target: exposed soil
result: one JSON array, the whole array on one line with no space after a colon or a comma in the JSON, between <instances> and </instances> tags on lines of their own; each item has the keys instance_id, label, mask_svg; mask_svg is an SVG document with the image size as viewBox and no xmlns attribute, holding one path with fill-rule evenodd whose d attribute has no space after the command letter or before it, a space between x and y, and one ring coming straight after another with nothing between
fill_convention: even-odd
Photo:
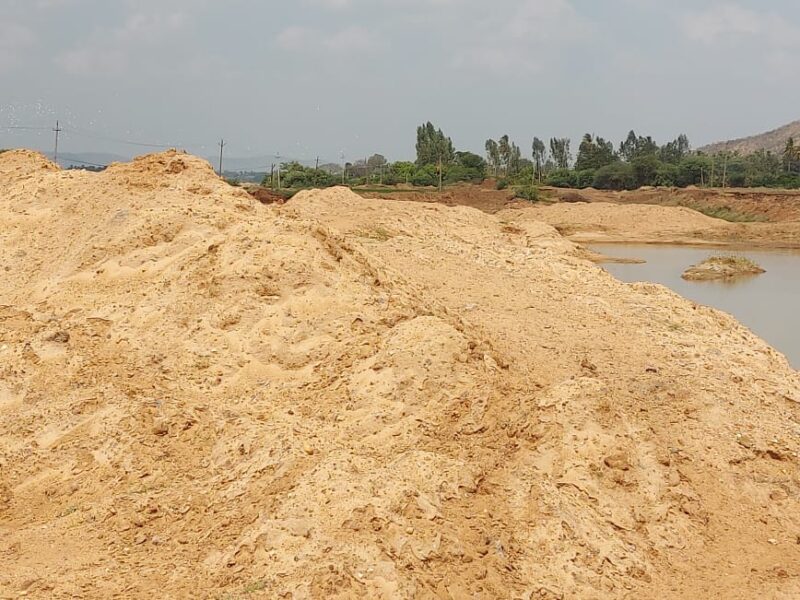
<instances>
[{"instance_id":1,"label":"exposed soil","mask_svg":"<svg viewBox=\"0 0 800 600\"><path fill-rule=\"evenodd\" d=\"M707 216L687 207L646 204L626 204L594 202L564 204L534 205L523 211L512 211L517 219L547 222L572 241L580 243L651 243L729 246L754 246L778 248L800 248L800 221L758 222L734 223ZM499 214L511 215L511 211Z\"/></svg>"},{"instance_id":2,"label":"exposed soil","mask_svg":"<svg viewBox=\"0 0 800 600\"><path fill-rule=\"evenodd\" d=\"M301 193L284 206L266 206L217 178L206 161L170 151L98 172L60 171L37 154L11 151L0 158L0 421L0 597L59 598L663 598L796 598L800 596L800 377L780 355L729 316L690 302L657 285L621 283L584 258L584 253L529 210L511 210L492 216L466 207L364 199L343 188Z\"/></svg>"}]
</instances>

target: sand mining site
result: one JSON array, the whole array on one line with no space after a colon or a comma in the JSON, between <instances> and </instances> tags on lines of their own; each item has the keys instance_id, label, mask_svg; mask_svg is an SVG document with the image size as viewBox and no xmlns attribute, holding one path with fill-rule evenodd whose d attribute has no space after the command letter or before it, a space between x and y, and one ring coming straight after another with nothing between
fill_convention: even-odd
<instances>
[{"instance_id":1,"label":"sand mining site","mask_svg":"<svg viewBox=\"0 0 800 600\"><path fill-rule=\"evenodd\" d=\"M204 160L170 150L99 172L62 171L36 153L13 150L0 158L0 598L230 598L791 599L800 597L800 377L784 357L726 314L693 303L657 285L622 283L588 260L588 253L544 221L564 225L567 206L505 210L492 216L467 207L360 198L344 187L301 193L283 206L266 206L218 178ZM691 214L693 228L709 223Z\"/></svg>"}]
</instances>

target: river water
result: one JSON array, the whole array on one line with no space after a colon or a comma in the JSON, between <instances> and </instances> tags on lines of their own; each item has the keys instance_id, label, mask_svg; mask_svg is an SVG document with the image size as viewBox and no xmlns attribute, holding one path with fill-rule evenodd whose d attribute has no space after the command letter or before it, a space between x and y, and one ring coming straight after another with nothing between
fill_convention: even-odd
<instances>
[{"instance_id":1,"label":"river water","mask_svg":"<svg viewBox=\"0 0 800 600\"><path fill-rule=\"evenodd\" d=\"M602 244L590 246L592 250L610 257L644 259L645 264L623 264L609 263L601 265L614 276L625 282L651 282L664 285L683 296L696 302L722 310L732 315L775 348L787 356L793 367L800 370L800 251L752 249L738 249L733 251L694 247L655 245ZM688 267L711 256L720 254L736 254L752 259L767 271L762 275L740 279L732 282L687 282L680 277Z\"/></svg>"}]
</instances>

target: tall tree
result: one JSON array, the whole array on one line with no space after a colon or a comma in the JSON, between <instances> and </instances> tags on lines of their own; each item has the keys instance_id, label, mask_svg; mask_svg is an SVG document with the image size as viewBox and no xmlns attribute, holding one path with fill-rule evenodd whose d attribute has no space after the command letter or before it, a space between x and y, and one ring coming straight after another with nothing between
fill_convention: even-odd
<instances>
[{"instance_id":1,"label":"tall tree","mask_svg":"<svg viewBox=\"0 0 800 600\"><path fill-rule=\"evenodd\" d=\"M520 148L516 144L512 142L511 144L509 160L509 168L511 173L515 174L519 172L521 165L521 161L522 157Z\"/></svg>"},{"instance_id":2,"label":"tall tree","mask_svg":"<svg viewBox=\"0 0 800 600\"><path fill-rule=\"evenodd\" d=\"M535 169L535 176L540 181L542 181L544 167L547 159L547 151L544 142L537 137L534 137L532 145L532 156Z\"/></svg>"},{"instance_id":3,"label":"tall tree","mask_svg":"<svg viewBox=\"0 0 800 600\"><path fill-rule=\"evenodd\" d=\"M662 146L659 152L660 159L664 162L672 164L677 164L686 156L691 152L691 149L688 138L685 134L681 134L677 139Z\"/></svg>"},{"instance_id":4,"label":"tall tree","mask_svg":"<svg viewBox=\"0 0 800 600\"><path fill-rule=\"evenodd\" d=\"M504 168L505 174L508 175L511 157L511 146L509 142L509 135L503 135L500 139L498 143L501 162Z\"/></svg>"},{"instance_id":5,"label":"tall tree","mask_svg":"<svg viewBox=\"0 0 800 600\"><path fill-rule=\"evenodd\" d=\"M454 149L451 139L444 134L441 129L437 130L431 122L427 123L418 127L416 148L417 154L417 166L432 165L438 165L440 162L445 165L453 161Z\"/></svg>"},{"instance_id":6,"label":"tall tree","mask_svg":"<svg viewBox=\"0 0 800 600\"><path fill-rule=\"evenodd\" d=\"M551 138L550 143L550 153L557 169L569 169L570 164L572 157L570 151L570 142L569 138Z\"/></svg>"},{"instance_id":7,"label":"tall tree","mask_svg":"<svg viewBox=\"0 0 800 600\"><path fill-rule=\"evenodd\" d=\"M579 147L578 153L575 165L576 171L593 170L598 169L611 163L617 160L612 143L606 141L601 137L596 137L591 134L585 134Z\"/></svg>"},{"instance_id":8,"label":"tall tree","mask_svg":"<svg viewBox=\"0 0 800 600\"><path fill-rule=\"evenodd\" d=\"M660 149L657 143L649 136L645 137L641 136L637 136L632 129L628 135L625 141L620 144L619 155L627 162L631 162L637 158L654 155L658 154Z\"/></svg>"},{"instance_id":9,"label":"tall tree","mask_svg":"<svg viewBox=\"0 0 800 600\"><path fill-rule=\"evenodd\" d=\"M800 166L800 145L796 145L793 137L790 137L787 141L783 155L783 162L786 172L790 174L798 170L797 167Z\"/></svg>"},{"instance_id":10,"label":"tall tree","mask_svg":"<svg viewBox=\"0 0 800 600\"><path fill-rule=\"evenodd\" d=\"M486 141L485 148L488 162L493 170L495 178L499 173L500 163L501 159L500 158L499 145L495 140L491 139Z\"/></svg>"}]
</instances>

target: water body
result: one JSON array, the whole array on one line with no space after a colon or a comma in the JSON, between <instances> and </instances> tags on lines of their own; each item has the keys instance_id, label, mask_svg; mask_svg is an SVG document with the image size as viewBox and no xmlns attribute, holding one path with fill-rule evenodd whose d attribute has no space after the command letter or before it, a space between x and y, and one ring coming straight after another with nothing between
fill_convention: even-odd
<instances>
[{"instance_id":1,"label":"water body","mask_svg":"<svg viewBox=\"0 0 800 600\"><path fill-rule=\"evenodd\" d=\"M732 315L788 358L794 368L800 369L800 251L752 249L725 250L683 246L602 244L592 245L591 249L610 257L644 259L645 264L619 264L609 263L602 266L620 280L627 282L651 282L664 285L681 295L698 303L720 309ZM730 282L687 282L680 277L687 268L711 256L721 254L732 254L744 256L753 260L766 270L765 274L740 279Z\"/></svg>"}]
</instances>

